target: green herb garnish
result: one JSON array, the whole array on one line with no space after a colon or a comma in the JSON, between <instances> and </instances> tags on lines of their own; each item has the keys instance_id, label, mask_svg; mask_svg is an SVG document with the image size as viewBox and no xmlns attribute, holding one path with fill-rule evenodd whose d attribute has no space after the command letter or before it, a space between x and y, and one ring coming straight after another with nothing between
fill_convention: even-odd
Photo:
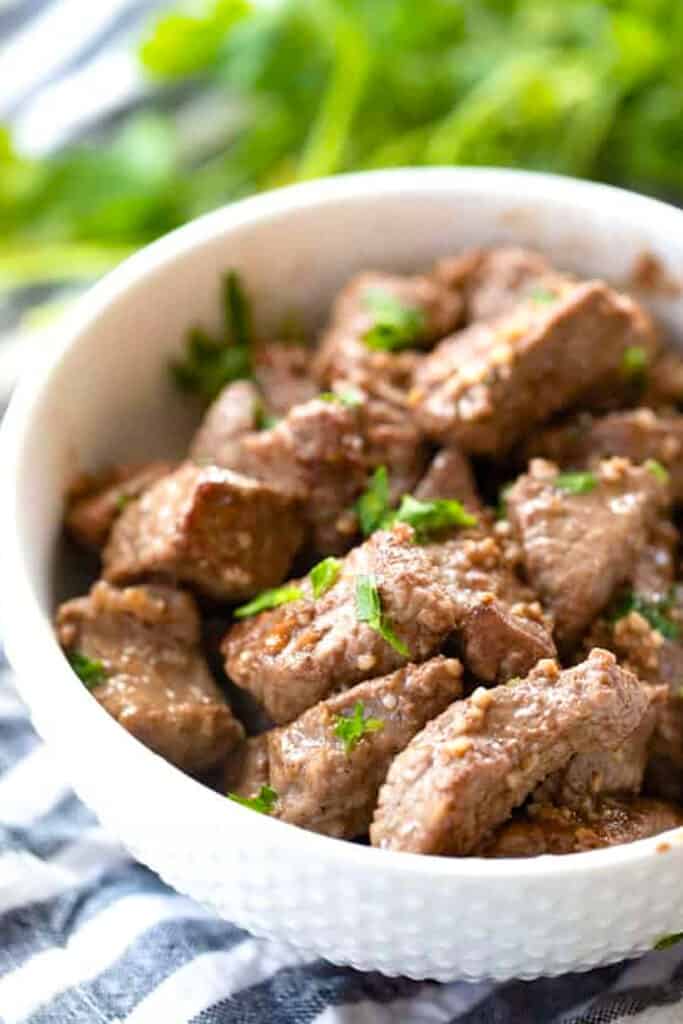
<instances>
[{"instance_id":1,"label":"green herb garnish","mask_svg":"<svg viewBox=\"0 0 683 1024\"><path fill-rule=\"evenodd\" d=\"M268 413L265 408L262 400L256 400L254 406L254 421L257 430L266 430L271 429L280 422L279 418Z\"/></svg>"},{"instance_id":2,"label":"green herb garnish","mask_svg":"<svg viewBox=\"0 0 683 1024\"><path fill-rule=\"evenodd\" d=\"M680 632L679 626L668 615L674 604L676 591L672 590L668 595L657 600L649 600L634 592L627 593L616 603L612 616L612 621L616 621L633 612L638 613L647 621L649 625L667 639L674 640L678 639Z\"/></svg>"},{"instance_id":3,"label":"green herb garnish","mask_svg":"<svg viewBox=\"0 0 683 1024\"><path fill-rule=\"evenodd\" d=\"M122 493L117 496L116 501L116 508L117 512L122 513L134 498L133 494Z\"/></svg>"},{"instance_id":4,"label":"green herb garnish","mask_svg":"<svg viewBox=\"0 0 683 1024\"><path fill-rule=\"evenodd\" d=\"M621 373L624 378L635 381L642 382L646 376L648 365L648 354L646 349L641 346L629 346L624 351L621 364Z\"/></svg>"},{"instance_id":5,"label":"green herb garnish","mask_svg":"<svg viewBox=\"0 0 683 1024\"><path fill-rule=\"evenodd\" d=\"M251 359L250 342L251 336L249 307L237 273L231 270L224 278L222 286L224 321L222 334L214 338L201 328L195 327L189 331L184 357L170 364L171 374L176 384L181 390L196 394L206 402L212 401L229 382L251 376Z\"/></svg>"},{"instance_id":6,"label":"green herb garnish","mask_svg":"<svg viewBox=\"0 0 683 1024\"><path fill-rule=\"evenodd\" d=\"M318 395L319 400L331 403L338 403L350 408L359 406L362 402L362 397L359 393L349 390L342 391L331 391L323 392Z\"/></svg>"},{"instance_id":7,"label":"green herb garnish","mask_svg":"<svg viewBox=\"0 0 683 1024\"><path fill-rule=\"evenodd\" d=\"M266 784L261 786L260 790L257 796L249 798L243 797L231 792L227 794L228 799L257 812L268 815L272 814L276 803L278 799L278 794L273 788Z\"/></svg>"},{"instance_id":8,"label":"green herb garnish","mask_svg":"<svg viewBox=\"0 0 683 1024\"><path fill-rule=\"evenodd\" d=\"M370 717L364 718L364 705L362 701L357 701L351 716L335 715L334 735L340 739L344 745L346 754L350 754L365 734L376 732L384 728L384 720Z\"/></svg>"},{"instance_id":9,"label":"green herb garnish","mask_svg":"<svg viewBox=\"0 0 683 1024\"><path fill-rule=\"evenodd\" d=\"M597 479L594 473L587 471L585 472L569 472L557 475L554 481L554 486L570 494L578 495L590 493L597 486Z\"/></svg>"},{"instance_id":10,"label":"green herb garnish","mask_svg":"<svg viewBox=\"0 0 683 1024\"><path fill-rule=\"evenodd\" d=\"M311 569L310 576L314 598L318 599L332 587L338 578L341 568L341 561L333 556L329 556L321 561Z\"/></svg>"},{"instance_id":11,"label":"green herb garnish","mask_svg":"<svg viewBox=\"0 0 683 1024\"><path fill-rule=\"evenodd\" d=\"M558 298L557 293L545 288L539 286L532 289L529 293L529 298L534 302L540 304L548 304L553 302Z\"/></svg>"},{"instance_id":12,"label":"green herb garnish","mask_svg":"<svg viewBox=\"0 0 683 1024\"><path fill-rule=\"evenodd\" d=\"M653 459L649 459L645 461L644 466L660 483L665 484L669 483L670 475L667 469L659 462Z\"/></svg>"},{"instance_id":13,"label":"green herb garnish","mask_svg":"<svg viewBox=\"0 0 683 1024\"><path fill-rule=\"evenodd\" d=\"M356 612L358 621L365 623L382 637L395 650L404 657L409 657L410 653L406 645L396 635L390 623L382 612L381 601L375 577L371 575L364 575L357 578L356 587Z\"/></svg>"},{"instance_id":14,"label":"green herb garnish","mask_svg":"<svg viewBox=\"0 0 683 1024\"><path fill-rule=\"evenodd\" d=\"M467 512L459 501L452 499L439 499L423 502L410 495L405 495L398 510L389 514L388 519L383 525L395 522L404 522L413 527L417 540L422 541L432 534L457 527L469 527L477 524L477 518Z\"/></svg>"},{"instance_id":15,"label":"green herb garnish","mask_svg":"<svg viewBox=\"0 0 683 1024\"><path fill-rule=\"evenodd\" d=\"M683 932L674 933L661 937L655 944L653 948L656 950L665 950L683 941Z\"/></svg>"},{"instance_id":16,"label":"green herb garnish","mask_svg":"<svg viewBox=\"0 0 683 1024\"><path fill-rule=\"evenodd\" d=\"M380 288L368 289L364 296L364 305L374 316L374 323L366 332L363 337L365 344L372 349L387 351L396 351L414 345L420 337L425 327L425 316L420 308L405 304L390 293Z\"/></svg>"},{"instance_id":17,"label":"green herb garnish","mask_svg":"<svg viewBox=\"0 0 683 1024\"><path fill-rule=\"evenodd\" d=\"M377 468L371 478L367 489L355 503L355 510L359 520L361 530L364 536L369 536L382 525L390 511L388 474L386 467L382 465Z\"/></svg>"},{"instance_id":18,"label":"green herb garnish","mask_svg":"<svg viewBox=\"0 0 683 1024\"><path fill-rule=\"evenodd\" d=\"M106 674L104 666L101 660L96 659L92 659L79 651L70 651L67 656L71 667L88 690L92 690L106 680Z\"/></svg>"},{"instance_id":19,"label":"green herb garnish","mask_svg":"<svg viewBox=\"0 0 683 1024\"><path fill-rule=\"evenodd\" d=\"M248 603L235 609L234 616L239 619L252 616L266 610L272 609L304 597L301 588L292 584L286 584L279 587L263 591Z\"/></svg>"}]
</instances>

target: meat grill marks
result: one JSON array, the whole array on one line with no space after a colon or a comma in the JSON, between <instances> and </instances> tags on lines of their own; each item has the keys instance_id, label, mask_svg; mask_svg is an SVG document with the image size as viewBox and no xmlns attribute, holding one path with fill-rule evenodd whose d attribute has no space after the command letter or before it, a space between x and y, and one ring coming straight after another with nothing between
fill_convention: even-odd
<instances>
[{"instance_id":1,"label":"meat grill marks","mask_svg":"<svg viewBox=\"0 0 683 1024\"><path fill-rule=\"evenodd\" d=\"M471 853L490 831L505 821L543 779L564 767L575 754L618 747L637 728L649 706L648 696L634 674L620 668L612 654L595 649L583 664L561 672L555 662L543 659L522 682L477 692L465 701L455 703L425 727L393 762L380 796L371 831L372 845L410 852L461 855Z\"/></svg>"},{"instance_id":2,"label":"meat grill marks","mask_svg":"<svg viewBox=\"0 0 683 1024\"><path fill-rule=\"evenodd\" d=\"M307 582L301 584L305 597L231 627L223 644L227 674L237 685L250 691L276 723L286 723L333 691L394 670L408 661L422 662L434 654L451 634L466 638L470 670L488 681L506 677L512 661L517 671L526 672L539 658L554 654L554 645L533 594L516 579L503 548L494 537L479 533L458 534L440 543L416 544L411 527L398 523L391 531L378 531L346 557L337 580L330 590L314 602ZM383 613L401 642L407 646L410 658L404 657L367 623L359 621L356 607L358 578L375 579ZM491 627L493 616L478 618L477 611L482 608L493 609L504 624L505 643L492 645L500 651L500 662L492 657L485 637L477 641L477 630Z\"/></svg>"},{"instance_id":3,"label":"meat grill marks","mask_svg":"<svg viewBox=\"0 0 683 1024\"><path fill-rule=\"evenodd\" d=\"M650 356L657 350L657 340L652 326L642 309L627 297L613 291L600 281L573 284L566 282L553 302L528 300L492 322L479 322L441 342L417 367L411 397L416 420L428 436L443 444L459 444L464 451L500 456L538 424L556 412L576 403L584 393L602 379L619 373L626 349L637 347Z\"/></svg>"},{"instance_id":4,"label":"meat grill marks","mask_svg":"<svg viewBox=\"0 0 683 1024\"><path fill-rule=\"evenodd\" d=\"M115 525L103 554L104 576L111 583L126 584L149 576L188 583L210 597L220 600L239 600L282 581L304 537L300 506L295 498L265 484L216 466L201 467L187 463L151 487L140 499L125 508ZM272 531L274 521L278 524L277 532Z\"/></svg>"},{"instance_id":5,"label":"meat grill marks","mask_svg":"<svg viewBox=\"0 0 683 1024\"><path fill-rule=\"evenodd\" d=\"M57 634L65 650L101 663L105 679L93 688L93 695L112 716L141 742L180 768L193 774L201 774L217 766L244 737L243 728L233 715L210 674L200 648L199 612L189 594L161 585L130 587L119 590L102 581L95 584L89 595L63 604L57 615Z\"/></svg>"},{"instance_id":6,"label":"meat grill marks","mask_svg":"<svg viewBox=\"0 0 683 1024\"><path fill-rule=\"evenodd\" d=\"M172 463L156 461L140 466L117 466L106 472L95 476L83 475L71 489L64 525L73 538L83 547L98 551L105 545L114 522L129 502L137 498L154 483L172 470Z\"/></svg>"},{"instance_id":7,"label":"meat grill marks","mask_svg":"<svg viewBox=\"0 0 683 1024\"><path fill-rule=\"evenodd\" d=\"M616 458L602 462L588 482L592 487L588 492L572 493L565 478L559 476L555 464L534 459L527 474L519 478L506 496L507 511L513 531L521 544L527 579L554 616L556 640L562 649L570 647L607 604L618 586L629 578L648 538L659 511L667 503L667 484L647 468L634 466L625 459Z\"/></svg>"},{"instance_id":8,"label":"meat grill marks","mask_svg":"<svg viewBox=\"0 0 683 1024\"><path fill-rule=\"evenodd\" d=\"M278 795L273 814L283 821L339 838L352 838L367 833L376 803L378 791L392 760L424 725L462 694L462 668L457 660L438 657L420 665L410 664L387 676L362 683L311 708L289 725L272 731L259 738L248 752L237 780L241 795L254 796L266 780ZM336 732L339 722L358 713L359 703L361 718L372 725L349 747Z\"/></svg>"}]
</instances>

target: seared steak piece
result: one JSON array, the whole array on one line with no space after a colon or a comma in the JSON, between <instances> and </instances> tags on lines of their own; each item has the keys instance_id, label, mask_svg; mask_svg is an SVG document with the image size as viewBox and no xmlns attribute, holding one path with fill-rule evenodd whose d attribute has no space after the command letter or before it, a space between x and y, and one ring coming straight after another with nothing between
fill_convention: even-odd
<instances>
[{"instance_id":1,"label":"seared steak piece","mask_svg":"<svg viewBox=\"0 0 683 1024\"><path fill-rule=\"evenodd\" d=\"M359 408L361 428L365 446L365 461L369 473L382 464L388 469L389 499L392 504L398 504L403 495L412 493L426 470L428 456L423 437L410 416L405 402L389 401L366 392L364 401Z\"/></svg>"},{"instance_id":2,"label":"seared steak piece","mask_svg":"<svg viewBox=\"0 0 683 1024\"><path fill-rule=\"evenodd\" d=\"M201 464L211 463L231 469L238 469L241 455L241 441L247 434L258 429L260 415L262 408L262 399L257 389L251 381L239 380L227 385L220 393L208 409L191 445L189 458Z\"/></svg>"},{"instance_id":3,"label":"seared steak piece","mask_svg":"<svg viewBox=\"0 0 683 1024\"><path fill-rule=\"evenodd\" d=\"M530 584L554 615L556 638L562 649L572 645L608 602L619 585L628 580L645 545L658 512L667 499L667 485L646 467L634 467L626 459L615 458L601 463L591 478L568 478L560 476L554 464L538 459L531 463L528 474L519 478L506 496L507 511L512 528L522 547L524 564Z\"/></svg>"},{"instance_id":4,"label":"seared steak piece","mask_svg":"<svg viewBox=\"0 0 683 1024\"><path fill-rule=\"evenodd\" d=\"M276 417L283 417L295 406L306 402L315 397L320 390L317 383L311 375L312 351L304 345L290 342L271 342L257 346L254 352L254 375L268 413Z\"/></svg>"},{"instance_id":5,"label":"seared steak piece","mask_svg":"<svg viewBox=\"0 0 683 1024\"><path fill-rule=\"evenodd\" d=\"M682 677L680 674L674 687L660 686L654 688L656 692L655 702L656 722L649 749L649 758L647 766L645 784L646 792L679 802L683 802L683 692L680 681Z\"/></svg>"},{"instance_id":6,"label":"seared steak piece","mask_svg":"<svg viewBox=\"0 0 683 1024\"><path fill-rule=\"evenodd\" d=\"M646 376L646 386L642 394L642 405L657 408L666 407L675 408L683 406L683 355L675 349L669 349L662 352L652 366L648 368Z\"/></svg>"},{"instance_id":7,"label":"seared steak piece","mask_svg":"<svg viewBox=\"0 0 683 1024\"><path fill-rule=\"evenodd\" d=\"M275 722L286 723L336 689L390 672L410 660L420 662L432 656L451 633L466 635L472 672L489 681L507 677L513 664L516 672L526 672L538 659L553 653L552 639L531 593L517 581L506 559L506 553L493 537L477 534L457 534L441 543L416 544L412 527L397 523L391 531L379 531L346 557L335 585L316 601L312 599L308 582L301 584L305 597L232 627L222 645L229 677L254 695ZM359 621L357 609L358 579L369 576L375 580L383 614L410 655L404 657L368 623ZM480 621L475 614L482 607L497 609L505 630L505 644L490 636L491 615ZM499 651L500 662L495 663L488 646ZM477 628L487 629L478 642Z\"/></svg>"},{"instance_id":8,"label":"seared steak piece","mask_svg":"<svg viewBox=\"0 0 683 1024\"><path fill-rule=\"evenodd\" d=\"M150 575L186 582L211 597L221 600L238 600L282 582L303 539L300 507L295 498L265 484L216 466L201 467L187 463L149 488L140 499L127 507L117 521L103 555L105 579L118 584L131 582Z\"/></svg>"},{"instance_id":9,"label":"seared steak piece","mask_svg":"<svg viewBox=\"0 0 683 1024\"><path fill-rule=\"evenodd\" d=\"M583 816L561 807L539 805L511 819L475 849L472 855L489 858L531 857L546 854L563 855L618 845L650 837L683 825L683 814L678 807L662 801L643 798L620 799L606 798L598 802L590 816Z\"/></svg>"},{"instance_id":10,"label":"seared steak piece","mask_svg":"<svg viewBox=\"0 0 683 1024\"><path fill-rule=\"evenodd\" d=\"M356 533L355 519L349 513L354 501L366 486L367 470L360 408L315 399L291 409L287 416L272 429L248 436L243 442L240 466L243 472L303 501L301 516L312 528L314 547L322 554L342 553L347 550Z\"/></svg>"},{"instance_id":11,"label":"seared steak piece","mask_svg":"<svg viewBox=\"0 0 683 1024\"><path fill-rule=\"evenodd\" d=\"M468 511L480 516L482 509L482 505L468 459L457 447L451 446L440 450L434 457L428 469L415 490L415 497L423 501L439 499L455 499L460 501Z\"/></svg>"},{"instance_id":12,"label":"seared steak piece","mask_svg":"<svg viewBox=\"0 0 683 1024\"><path fill-rule=\"evenodd\" d=\"M273 814L282 820L323 834L350 839L367 832L372 819L378 792L392 760L424 725L462 694L462 668L457 660L438 657L420 665L410 664L389 675L364 682L311 708L288 726L275 729L258 739L267 739L269 783L279 795ZM335 731L340 721L354 717L367 723L359 732L357 742L346 743ZM251 777L252 791L245 795L254 796L262 782L257 766L258 754L252 749L249 765L243 776L241 793L245 791L244 777Z\"/></svg>"},{"instance_id":13,"label":"seared steak piece","mask_svg":"<svg viewBox=\"0 0 683 1024\"><path fill-rule=\"evenodd\" d=\"M589 413L581 413L530 438L525 446L525 454L529 457L539 456L547 458L561 466L574 469L593 465L602 458L608 456L625 456L635 463L653 459L662 464L669 471L672 497L677 501L683 500L683 416L675 413L656 413L647 407L638 409L614 412L602 417L594 417Z\"/></svg>"},{"instance_id":14,"label":"seared steak piece","mask_svg":"<svg viewBox=\"0 0 683 1024\"><path fill-rule=\"evenodd\" d=\"M66 528L74 539L85 548L99 551L106 543L114 522L129 502L136 499L153 484L172 470L172 463L156 461L147 464L135 466L128 465L118 466L95 476L83 475L70 491L65 521Z\"/></svg>"},{"instance_id":15,"label":"seared steak piece","mask_svg":"<svg viewBox=\"0 0 683 1024\"><path fill-rule=\"evenodd\" d=\"M138 740L180 768L193 774L203 774L223 761L229 751L243 739L244 732L212 678L200 649L200 628L197 608L192 596L164 585L136 586L119 590L102 581L95 584L88 596L72 600L60 606L56 621L59 640L67 653L78 654L101 664L105 678L93 688L93 695L112 716Z\"/></svg>"},{"instance_id":16,"label":"seared steak piece","mask_svg":"<svg viewBox=\"0 0 683 1024\"><path fill-rule=\"evenodd\" d=\"M490 831L507 819L544 778L561 769L575 754L619 747L637 727L648 709L648 696L635 675L619 667L612 653L595 649L583 664L561 672L554 660L542 659L525 679L487 691L478 689L468 700L456 702L418 734L392 764L381 792L370 835L373 845L408 852L460 855L470 854Z\"/></svg>"},{"instance_id":17,"label":"seared steak piece","mask_svg":"<svg viewBox=\"0 0 683 1024\"><path fill-rule=\"evenodd\" d=\"M225 792L248 798L257 796L263 786L269 784L269 767L268 732L248 739L242 744L231 752L226 760L223 775L223 786Z\"/></svg>"},{"instance_id":18,"label":"seared steak piece","mask_svg":"<svg viewBox=\"0 0 683 1024\"><path fill-rule=\"evenodd\" d=\"M491 323L476 323L440 343L418 366L411 398L417 423L431 437L440 442L459 444L464 451L500 456L538 424L577 401L596 382L619 371L626 349L635 345L653 354L658 344L653 327L641 308L626 296L618 294L599 281L563 285L557 300L546 303L530 299Z\"/></svg>"}]
</instances>

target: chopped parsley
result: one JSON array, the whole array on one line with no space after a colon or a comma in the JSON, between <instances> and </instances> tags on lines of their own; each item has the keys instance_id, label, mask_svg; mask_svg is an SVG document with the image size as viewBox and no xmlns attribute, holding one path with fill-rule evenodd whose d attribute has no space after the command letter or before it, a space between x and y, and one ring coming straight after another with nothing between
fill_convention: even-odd
<instances>
[{"instance_id":1,"label":"chopped parsley","mask_svg":"<svg viewBox=\"0 0 683 1024\"><path fill-rule=\"evenodd\" d=\"M357 577L356 588L356 613L358 621L366 624L381 636L395 650L404 657L409 657L410 653L407 647L395 633L390 623L382 612L381 601L375 577L371 575L362 575Z\"/></svg>"},{"instance_id":2,"label":"chopped parsley","mask_svg":"<svg viewBox=\"0 0 683 1024\"><path fill-rule=\"evenodd\" d=\"M88 690L92 690L106 680L106 676L105 668L101 660L96 659L92 659L78 650L69 652L68 657L69 662L72 668Z\"/></svg>"},{"instance_id":3,"label":"chopped parsley","mask_svg":"<svg viewBox=\"0 0 683 1024\"><path fill-rule=\"evenodd\" d=\"M370 717L364 718L365 709L362 701L357 701L351 716L335 715L334 735L340 739L344 745L346 754L350 754L365 734L376 732L384 728L383 720Z\"/></svg>"},{"instance_id":4,"label":"chopped parsley","mask_svg":"<svg viewBox=\"0 0 683 1024\"><path fill-rule=\"evenodd\" d=\"M554 486L568 493L576 495L587 494L594 490L597 484L597 479L594 473L588 471L583 472L569 472L557 475L554 481Z\"/></svg>"},{"instance_id":5,"label":"chopped parsley","mask_svg":"<svg viewBox=\"0 0 683 1024\"><path fill-rule=\"evenodd\" d=\"M553 302L558 298L557 293L552 291L549 289L538 286L532 289L529 294L529 298L534 302L540 304L548 304Z\"/></svg>"},{"instance_id":6,"label":"chopped parsley","mask_svg":"<svg viewBox=\"0 0 683 1024\"><path fill-rule=\"evenodd\" d=\"M329 556L321 561L311 569L310 576L314 598L317 599L329 590L335 583L339 575L341 567L341 561L333 556Z\"/></svg>"},{"instance_id":7,"label":"chopped parsley","mask_svg":"<svg viewBox=\"0 0 683 1024\"><path fill-rule=\"evenodd\" d=\"M318 395L319 400L331 403L337 403L349 408L356 407L362 404L362 396L357 392L347 389L340 391L331 391L323 392Z\"/></svg>"},{"instance_id":8,"label":"chopped parsley","mask_svg":"<svg viewBox=\"0 0 683 1024\"><path fill-rule=\"evenodd\" d=\"M365 344L370 348L383 351L397 351L415 344L419 339L425 327L425 317L422 309L404 303L391 293L380 288L367 289L364 298L364 305L374 316L374 321L363 337Z\"/></svg>"},{"instance_id":9,"label":"chopped parsley","mask_svg":"<svg viewBox=\"0 0 683 1024\"><path fill-rule=\"evenodd\" d=\"M683 941L683 932L674 933L661 937L655 944L653 948L656 950L662 950L667 949Z\"/></svg>"},{"instance_id":10,"label":"chopped parsley","mask_svg":"<svg viewBox=\"0 0 683 1024\"><path fill-rule=\"evenodd\" d=\"M617 603L612 616L612 620L616 621L626 616L632 612L636 612L647 621L649 625L667 639L672 640L678 639L680 632L679 626L667 614L672 608L675 598L675 593L672 589L668 595L657 600L649 600L634 592L627 593Z\"/></svg>"},{"instance_id":11,"label":"chopped parsley","mask_svg":"<svg viewBox=\"0 0 683 1024\"><path fill-rule=\"evenodd\" d=\"M134 495L127 493L123 492L117 496L116 501L116 509L119 513L123 512L130 502L134 500Z\"/></svg>"},{"instance_id":12,"label":"chopped parsley","mask_svg":"<svg viewBox=\"0 0 683 1024\"><path fill-rule=\"evenodd\" d=\"M638 382L642 382L647 374L648 364L648 354L646 349L641 346L629 346L624 351L621 364L621 374L625 379Z\"/></svg>"},{"instance_id":13,"label":"chopped parsley","mask_svg":"<svg viewBox=\"0 0 683 1024\"><path fill-rule=\"evenodd\" d=\"M255 425L258 430L267 430L273 428L279 422L279 418L268 413L265 408L262 401L256 399L254 406L254 417Z\"/></svg>"},{"instance_id":14,"label":"chopped parsley","mask_svg":"<svg viewBox=\"0 0 683 1024\"><path fill-rule=\"evenodd\" d=\"M272 609L284 604L300 599L303 595L301 588L293 584L286 584L279 587L263 591L249 602L235 609L234 616L239 619L249 617L266 610Z\"/></svg>"},{"instance_id":15,"label":"chopped parsley","mask_svg":"<svg viewBox=\"0 0 683 1024\"><path fill-rule=\"evenodd\" d=\"M384 465L377 467L371 478L367 490L360 496L355 505L355 510L358 517L363 536L369 536L383 524L390 512L388 472Z\"/></svg>"},{"instance_id":16,"label":"chopped parsley","mask_svg":"<svg viewBox=\"0 0 683 1024\"><path fill-rule=\"evenodd\" d=\"M390 515L391 522L404 522L413 527L418 541L422 541L431 534L457 527L465 527L477 525L477 518L467 512L459 501L452 499L437 499L425 502L419 500L410 495L404 495L399 508L396 512Z\"/></svg>"},{"instance_id":17,"label":"chopped parsley","mask_svg":"<svg viewBox=\"0 0 683 1024\"><path fill-rule=\"evenodd\" d=\"M665 484L669 483L670 475L667 469L659 462L653 459L649 459L645 461L644 466L660 483Z\"/></svg>"},{"instance_id":18,"label":"chopped parsley","mask_svg":"<svg viewBox=\"0 0 683 1024\"><path fill-rule=\"evenodd\" d=\"M249 307L236 271L230 271L225 277L222 284L224 319L223 329L218 337L213 337L202 328L194 327L189 331L183 358L171 363L170 370L177 387L183 391L196 394L206 402L211 402L227 383L251 376L251 355L250 348L251 332Z\"/></svg>"},{"instance_id":19,"label":"chopped parsley","mask_svg":"<svg viewBox=\"0 0 683 1024\"><path fill-rule=\"evenodd\" d=\"M256 812L268 815L272 814L276 803L278 799L278 794L273 788L266 784L261 786L260 790L257 796L249 798L243 797L231 792L227 794L229 799Z\"/></svg>"}]
</instances>

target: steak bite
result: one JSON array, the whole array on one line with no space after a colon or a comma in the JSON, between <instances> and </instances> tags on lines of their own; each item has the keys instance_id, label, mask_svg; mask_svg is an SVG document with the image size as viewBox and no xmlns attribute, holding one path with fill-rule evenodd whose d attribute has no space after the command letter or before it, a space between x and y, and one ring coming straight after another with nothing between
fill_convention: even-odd
<instances>
[{"instance_id":1,"label":"steak bite","mask_svg":"<svg viewBox=\"0 0 683 1024\"><path fill-rule=\"evenodd\" d=\"M609 601L618 586L628 580L645 545L659 510L667 501L667 484L647 468L634 466L625 459L615 458L601 463L592 474L560 476L554 463L533 460L527 474L519 478L505 496L509 520L521 547L527 578L542 602L554 614L556 638L561 649L571 646Z\"/></svg>"},{"instance_id":2,"label":"steak bite","mask_svg":"<svg viewBox=\"0 0 683 1024\"><path fill-rule=\"evenodd\" d=\"M349 839L367 833L376 803L378 791L392 760L421 728L462 694L462 668L457 660L438 657L420 665L409 664L389 675L361 683L312 707L288 726L275 729L258 739L267 741L268 781L278 796L273 815L284 821L324 834ZM254 796L263 782L258 767L258 752L252 750L245 776L250 777L251 791L245 795Z\"/></svg>"},{"instance_id":3,"label":"steak bite","mask_svg":"<svg viewBox=\"0 0 683 1024\"><path fill-rule=\"evenodd\" d=\"M333 691L375 676L388 673L410 660L418 662L431 657L451 634L467 636L467 647L476 653L468 667L488 681L506 677L511 662L518 671L527 671L538 659L553 653L552 638L532 595L515 577L504 550L494 538L479 533L456 534L439 543L417 544L412 528L402 522L389 531L378 531L345 558L335 583L325 594L313 601L308 582L302 583L303 598L233 626L223 642L227 673L234 682L252 693L275 722L286 723ZM491 657L483 636L478 644L476 637L479 620L472 621L475 612L482 606L504 606L507 645L500 644L500 662ZM403 654L387 640L380 629L358 617L358 581L371 579L375 585L383 619L409 654ZM524 641L517 650L515 630Z\"/></svg>"},{"instance_id":4,"label":"steak bite","mask_svg":"<svg viewBox=\"0 0 683 1024\"><path fill-rule=\"evenodd\" d=\"M683 416L675 413L656 413L647 407L631 410L621 410L598 418L584 412L549 428L530 438L525 446L525 454L529 457L541 456L555 462L562 467L577 468L592 466L602 458L609 456L623 456L636 463L652 459L658 462L669 471L672 497L676 501L683 501Z\"/></svg>"},{"instance_id":5,"label":"steak bite","mask_svg":"<svg viewBox=\"0 0 683 1024\"><path fill-rule=\"evenodd\" d=\"M85 475L80 477L70 492L65 520L66 529L82 547L99 551L105 544L115 521L129 502L136 499L156 481L171 472L173 464L162 461L157 461L136 466L125 465L114 467L104 473L93 476Z\"/></svg>"},{"instance_id":6,"label":"steak bite","mask_svg":"<svg viewBox=\"0 0 683 1024\"><path fill-rule=\"evenodd\" d=\"M188 462L147 490L140 500L128 506L117 521L103 555L104 578L117 584L133 582L147 576L177 580L193 585L204 594L219 600L238 600L279 583L284 579L304 536L299 504L295 498L265 484L216 466L200 467Z\"/></svg>"},{"instance_id":7,"label":"steak bite","mask_svg":"<svg viewBox=\"0 0 683 1024\"><path fill-rule=\"evenodd\" d=\"M538 302L530 299L493 321L476 323L440 343L417 367L411 396L416 420L427 435L444 444L457 443L468 453L502 455L534 427L560 410L576 403L594 384L619 371L626 349L636 346L654 354L657 344L654 328L642 309L632 300L613 291L600 281L563 284L554 302Z\"/></svg>"},{"instance_id":8,"label":"steak bite","mask_svg":"<svg viewBox=\"0 0 683 1024\"><path fill-rule=\"evenodd\" d=\"M261 396L252 382L245 380L240 380L229 384L223 389L208 409L190 447L190 458L199 463L210 463L230 469L238 469L241 455L241 441L247 434L258 429L262 405Z\"/></svg>"},{"instance_id":9,"label":"steak bite","mask_svg":"<svg viewBox=\"0 0 683 1024\"><path fill-rule=\"evenodd\" d=\"M542 659L525 679L487 691L478 689L467 700L456 702L418 734L392 764L380 795L371 832L372 845L418 853L465 855L475 850L486 835L509 817L543 779L564 767L575 754L619 747L638 726L648 707L648 696L634 674L618 667L613 654L596 649L583 664L561 672L554 661Z\"/></svg>"},{"instance_id":10,"label":"steak bite","mask_svg":"<svg viewBox=\"0 0 683 1024\"><path fill-rule=\"evenodd\" d=\"M268 413L277 417L285 416L294 406L304 403L315 397L319 390L318 384L311 375L312 351L304 345L291 342L271 342L257 346L254 352L254 375Z\"/></svg>"},{"instance_id":11,"label":"steak bite","mask_svg":"<svg viewBox=\"0 0 683 1024\"><path fill-rule=\"evenodd\" d=\"M425 474L420 481L415 491L415 497L423 501L439 499L455 499L461 502L467 510L477 515L481 514L483 509L469 461L465 455L454 445L440 450L434 457Z\"/></svg>"},{"instance_id":12,"label":"steak bite","mask_svg":"<svg viewBox=\"0 0 683 1024\"><path fill-rule=\"evenodd\" d=\"M656 712L655 726L648 751L649 757L646 770L645 789L649 793L679 802L683 801L683 693L679 677L675 688L664 686L655 687L656 694L654 704Z\"/></svg>"},{"instance_id":13,"label":"steak bite","mask_svg":"<svg viewBox=\"0 0 683 1024\"><path fill-rule=\"evenodd\" d=\"M643 798L618 799L606 798L598 802L590 816L583 816L565 808L548 805L536 805L514 817L479 845L472 853L476 856L491 858L531 857L547 854L561 855L614 846L650 837L683 825L683 814L679 808L663 801Z\"/></svg>"},{"instance_id":14,"label":"steak bite","mask_svg":"<svg viewBox=\"0 0 683 1024\"><path fill-rule=\"evenodd\" d=\"M136 586L119 590L102 581L95 584L88 596L71 600L59 607L56 622L59 640L66 652L101 664L103 681L91 685L95 698L123 727L144 744L180 768L193 774L203 774L223 761L229 751L243 739L244 732L212 678L200 649L199 615L192 596L164 585Z\"/></svg>"}]
</instances>

